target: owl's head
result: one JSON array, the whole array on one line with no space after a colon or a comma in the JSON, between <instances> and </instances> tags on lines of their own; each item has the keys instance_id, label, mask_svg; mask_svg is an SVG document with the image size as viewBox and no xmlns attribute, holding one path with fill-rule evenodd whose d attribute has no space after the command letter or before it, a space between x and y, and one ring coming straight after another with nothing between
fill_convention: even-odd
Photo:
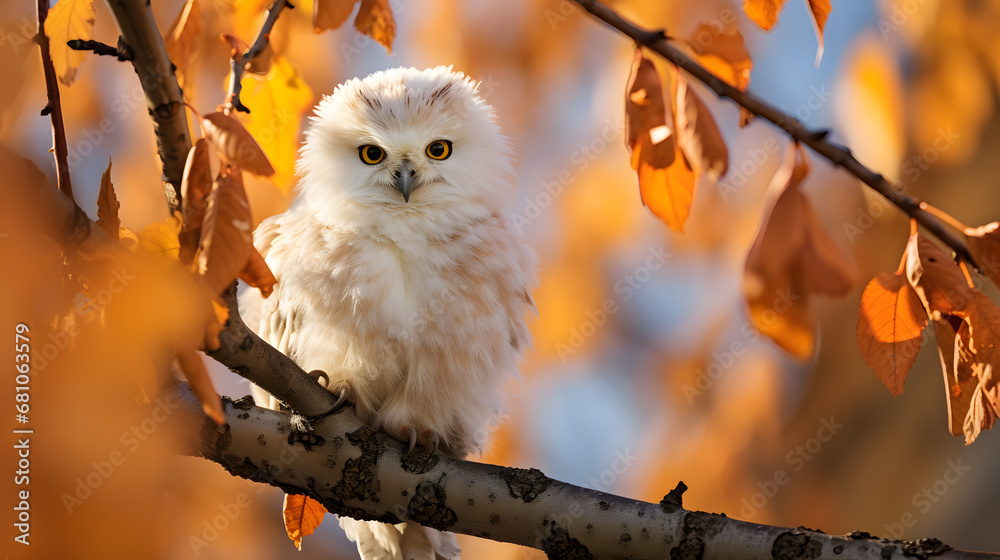
<instances>
[{"instance_id":1,"label":"owl's head","mask_svg":"<svg viewBox=\"0 0 1000 560\"><path fill-rule=\"evenodd\" d=\"M506 211L514 197L509 145L494 121L493 109L478 96L475 82L447 66L430 69L395 68L343 83L319 103L309 126L298 164L300 202L308 203L321 219L344 220L356 215L405 216L443 214L469 217Z\"/></svg>"}]
</instances>

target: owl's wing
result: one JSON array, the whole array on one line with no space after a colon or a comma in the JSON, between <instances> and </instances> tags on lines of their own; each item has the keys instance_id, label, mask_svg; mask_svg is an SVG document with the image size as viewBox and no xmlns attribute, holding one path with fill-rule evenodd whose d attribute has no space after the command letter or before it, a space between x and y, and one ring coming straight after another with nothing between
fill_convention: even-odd
<instances>
[{"instance_id":1,"label":"owl's wing","mask_svg":"<svg viewBox=\"0 0 1000 560\"><path fill-rule=\"evenodd\" d=\"M462 552L454 534L449 532L442 532L413 523L402 523L394 525L376 522L356 520L348 517L339 517L339 524L351 541L356 542L361 560L458 560Z\"/></svg>"}]
</instances>

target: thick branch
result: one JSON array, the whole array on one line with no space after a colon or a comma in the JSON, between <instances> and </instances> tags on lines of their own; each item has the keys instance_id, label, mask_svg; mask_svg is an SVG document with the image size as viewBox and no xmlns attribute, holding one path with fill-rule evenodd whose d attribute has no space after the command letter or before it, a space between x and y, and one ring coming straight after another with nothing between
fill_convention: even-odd
<instances>
[{"instance_id":1,"label":"thick branch","mask_svg":"<svg viewBox=\"0 0 1000 560\"><path fill-rule=\"evenodd\" d=\"M850 150L827 140L827 131L812 131L797 119L749 93L743 92L720 79L671 44L662 32L649 31L636 26L602 3L597 0L574 0L592 14L631 39L657 53L711 88L718 96L728 98L749 111L775 124L796 140L806 145L835 165L846 170L898 207L954 251L959 258L977 267L976 263L964 241L947 228L942 221L920 207L922 201L906 194L880 174L866 167L855 158Z\"/></svg>"},{"instance_id":2,"label":"thick branch","mask_svg":"<svg viewBox=\"0 0 1000 560\"><path fill-rule=\"evenodd\" d=\"M227 99L227 104L239 111L250 113L250 109L243 105L240 99L242 87L241 81L248 64L263 53L269 44L269 36L281 12L285 7L294 8L292 4L286 0L274 0L269 7L263 24L246 52L240 54L234 50L231 62L231 70L229 92Z\"/></svg>"},{"instance_id":3,"label":"thick branch","mask_svg":"<svg viewBox=\"0 0 1000 560\"><path fill-rule=\"evenodd\" d=\"M714 514L685 510L666 499L661 505L629 499L552 480L536 469L517 469L442 457L421 446L406 455L406 446L363 425L350 405L314 423L312 432L297 431L286 414L254 406L249 398L234 402L224 398L227 425L220 428L204 416L200 404L183 385L179 389L187 416L201 422L200 438L188 452L218 462L232 474L276 486L289 493L306 494L322 502L331 513L391 523L413 520L426 526L545 550L549 558L660 558L675 557L769 559L773 558L902 559L920 554L942 558L998 558L993 555L952 550L934 539L918 542L869 539L862 533L838 537L806 529L791 529L749 523Z\"/></svg>"},{"instance_id":4,"label":"thick branch","mask_svg":"<svg viewBox=\"0 0 1000 560\"><path fill-rule=\"evenodd\" d=\"M113 12L123 40L130 47L134 57L132 62L146 96L148 110L153 120L162 167L162 178L169 207L172 212L181 210L181 182L186 159L191 146L191 140L184 108L183 95L174 74L174 68L168 56L148 0L106 0Z\"/></svg>"},{"instance_id":5,"label":"thick branch","mask_svg":"<svg viewBox=\"0 0 1000 560\"><path fill-rule=\"evenodd\" d=\"M47 104L42 111L42 115L50 114L53 138L54 156L57 172L57 183L59 190L73 201L73 196L68 161L68 152L65 128L61 106L61 100L57 78L51 58L49 39L44 30L44 25L47 18L49 7L49 0L37 0L37 33L35 39L40 47L47 97Z\"/></svg>"}]
</instances>

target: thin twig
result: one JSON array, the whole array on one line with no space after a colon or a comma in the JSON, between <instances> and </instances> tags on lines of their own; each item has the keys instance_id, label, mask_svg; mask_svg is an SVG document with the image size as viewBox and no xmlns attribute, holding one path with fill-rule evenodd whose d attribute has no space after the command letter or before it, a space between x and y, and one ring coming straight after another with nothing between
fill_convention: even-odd
<instances>
[{"instance_id":1,"label":"thin twig","mask_svg":"<svg viewBox=\"0 0 1000 560\"><path fill-rule=\"evenodd\" d=\"M65 128L61 106L60 92L54 67L50 56L49 39L44 30L44 26L49 10L49 0L37 0L37 32L35 39L40 47L47 97L47 104L41 112L42 116L49 115L52 125L54 156L57 172L57 188L73 201L73 195L68 162L68 152Z\"/></svg>"},{"instance_id":2,"label":"thin twig","mask_svg":"<svg viewBox=\"0 0 1000 560\"><path fill-rule=\"evenodd\" d=\"M937 218L921 207L921 200L906 194L880 174L866 167L855 158L850 150L827 140L828 130L812 131L799 120L751 94L743 92L720 79L669 43L663 31L652 31L641 28L626 20L615 11L597 0L573 0L595 16L631 39L657 53L712 89L718 96L728 98L752 113L775 124L793 138L806 145L835 165L845 169L914 219L929 232L954 251L957 257L979 268L964 241L952 232Z\"/></svg>"},{"instance_id":3,"label":"thin twig","mask_svg":"<svg viewBox=\"0 0 1000 560\"><path fill-rule=\"evenodd\" d=\"M268 8L266 17L260 29L251 44L245 52L240 55L235 48L231 60L231 72L229 90L227 98L227 105L238 111L250 113L250 109L241 103L240 96L242 88L241 80L249 63L264 52L268 45L270 34L282 10L286 7L293 10L294 6L287 0L275 0Z\"/></svg>"},{"instance_id":4,"label":"thin twig","mask_svg":"<svg viewBox=\"0 0 1000 560\"><path fill-rule=\"evenodd\" d=\"M67 45L72 49L76 50L89 51L101 56L114 56L120 61L130 61L134 59L134 54L129 46L119 37L118 47L113 47L100 41L92 40L84 40L76 39L67 41Z\"/></svg>"}]
</instances>

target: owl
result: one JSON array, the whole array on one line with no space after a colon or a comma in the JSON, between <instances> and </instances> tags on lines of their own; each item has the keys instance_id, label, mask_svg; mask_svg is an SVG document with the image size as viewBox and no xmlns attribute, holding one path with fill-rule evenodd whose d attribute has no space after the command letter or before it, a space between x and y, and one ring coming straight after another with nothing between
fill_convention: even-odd
<instances>
[{"instance_id":1,"label":"owl","mask_svg":"<svg viewBox=\"0 0 1000 560\"><path fill-rule=\"evenodd\" d=\"M309 124L297 166L297 199L286 213L265 220L254 233L255 243L279 282L267 300L250 290L241 297L241 310L251 328L307 371L325 371L321 381L334 393L347 388L360 418L373 428L405 442L429 446L456 458L483 448L502 400L500 385L510 376L517 376L517 363L531 339L525 320L534 312L530 292L536 282L536 258L506 220L515 198L511 145L501 134L491 107L478 96L476 82L446 66L431 69L395 68L343 83L319 103ZM394 525L340 518L340 523L364 560L459 558L460 551L454 536L411 523ZM274 399L256 388L255 396L262 405L276 407Z\"/></svg>"}]
</instances>

